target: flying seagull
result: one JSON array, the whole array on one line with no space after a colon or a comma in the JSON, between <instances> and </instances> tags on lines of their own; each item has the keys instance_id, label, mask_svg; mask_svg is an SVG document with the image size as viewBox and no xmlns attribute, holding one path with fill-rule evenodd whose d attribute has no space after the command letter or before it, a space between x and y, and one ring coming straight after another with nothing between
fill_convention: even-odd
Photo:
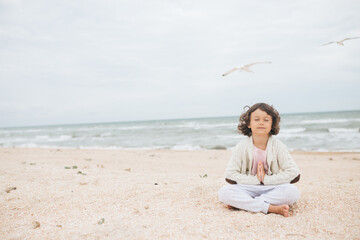
<instances>
[{"instance_id":1,"label":"flying seagull","mask_svg":"<svg viewBox=\"0 0 360 240\"><path fill-rule=\"evenodd\" d=\"M323 46L331 44L336 43L339 45L344 46L344 43L342 42L349 40L356 39L360 38L360 37L353 37L351 38L346 38L340 41L333 41L320 45Z\"/></svg>"},{"instance_id":2,"label":"flying seagull","mask_svg":"<svg viewBox=\"0 0 360 240\"><path fill-rule=\"evenodd\" d=\"M250 70L250 67L256 64L271 64L271 62L255 62L253 63L247 64L243 66L237 67L234 68L230 70L223 74L222 75L222 76L226 76L231 73L238 70L241 71L251 72L254 73L254 72Z\"/></svg>"}]
</instances>

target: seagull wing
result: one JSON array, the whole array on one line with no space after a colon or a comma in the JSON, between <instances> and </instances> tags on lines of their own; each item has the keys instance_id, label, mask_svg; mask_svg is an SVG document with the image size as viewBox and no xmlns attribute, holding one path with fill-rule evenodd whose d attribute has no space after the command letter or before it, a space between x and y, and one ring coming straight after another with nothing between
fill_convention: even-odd
<instances>
[{"instance_id":1,"label":"seagull wing","mask_svg":"<svg viewBox=\"0 0 360 240\"><path fill-rule=\"evenodd\" d=\"M222 75L222 76L226 76L231 73L235 71L241 69L238 67L236 67L232 69L223 74Z\"/></svg>"},{"instance_id":2,"label":"seagull wing","mask_svg":"<svg viewBox=\"0 0 360 240\"><path fill-rule=\"evenodd\" d=\"M346 38L340 41L341 42L343 42L347 40L356 39L360 38L360 37L352 37L350 38Z\"/></svg>"},{"instance_id":3,"label":"seagull wing","mask_svg":"<svg viewBox=\"0 0 360 240\"><path fill-rule=\"evenodd\" d=\"M323 46L331 44L336 43L335 41L334 41L333 41L320 45Z\"/></svg>"},{"instance_id":4,"label":"seagull wing","mask_svg":"<svg viewBox=\"0 0 360 240\"><path fill-rule=\"evenodd\" d=\"M268 61L266 62L256 62L244 65L244 67L248 68L249 67L256 64L269 64L273 63Z\"/></svg>"}]
</instances>

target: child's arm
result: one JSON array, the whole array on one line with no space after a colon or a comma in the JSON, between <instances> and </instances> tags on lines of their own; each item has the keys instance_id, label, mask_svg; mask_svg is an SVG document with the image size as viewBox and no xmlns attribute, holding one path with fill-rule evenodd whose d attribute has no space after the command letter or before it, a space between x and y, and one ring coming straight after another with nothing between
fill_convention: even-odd
<instances>
[{"instance_id":1,"label":"child's arm","mask_svg":"<svg viewBox=\"0 0 360 240\"><path fill-rule=\"evenodd\" d=\"M246 161L246 154L244 154L241 150L240 146L236 146L233 152L225 172L225 177L226 181L232 184L234 184L233 180L234 181L238 184L256 185L261 183L260 182L255 174L254 176L253 176L249 174L249 175L245 173L241 173L242 162L244 165Z\"/></svg>"},{"instance_id":2,"label":"child's arm","mask_svg":"<svg viewBox=\"0 0 360 240\"><path fill-rule=\"evenodd\" d=\"M274 185L288 183L292 182L292 183L296 182L297 178L300 178L300 172L296 164L292 158L285 145L278 143L279 144L278 149L277 159L280 169L279 173L277 174L269 175L265 175L264 181L264 185Z\"/></svg>"}]
</instances>

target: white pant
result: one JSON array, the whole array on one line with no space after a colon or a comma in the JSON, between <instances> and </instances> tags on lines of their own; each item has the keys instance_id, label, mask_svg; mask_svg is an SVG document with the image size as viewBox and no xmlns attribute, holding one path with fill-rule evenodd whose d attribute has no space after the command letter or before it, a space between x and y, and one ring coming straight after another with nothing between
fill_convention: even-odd
<instances>
[{"instance_id":1,"label":"white pant","mask_svg":"<svg viewBox=\"0 0 360 240\"><path fill-rule=\"evenodd\" d=\"M266 186L262 185L245 185L233 184L223 186L219 191L219 200L225 204L241 209L253 212L259 212L261 211L266 214L268 211L269 205L292 205L298 200L300 196L300 192L297 187L293 184L269 185Z\"/></svg>"}]
</instances>

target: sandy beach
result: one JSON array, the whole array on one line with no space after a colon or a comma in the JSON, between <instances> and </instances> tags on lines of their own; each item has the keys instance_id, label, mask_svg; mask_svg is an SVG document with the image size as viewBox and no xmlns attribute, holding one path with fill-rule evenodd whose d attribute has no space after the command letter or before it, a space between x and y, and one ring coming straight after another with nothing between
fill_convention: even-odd
<instances>
[{"instance_id":1,"label":"sandy beach","mask_svg":"<svg viewBox=\"0 0 360 240\"><path fill-rule=\"evenodd\" d=\"M291 216L287 218L275 214L251 213L240 210L230 210L218 201L218 190L225 182L223 177L225 168L231 154L230 150L188 151L160 150L94 150L60 149L0 148L0 239L282 239L360 239L360 153L323 153L293 152L292 155L301 170L301 180L297 184L302 194L300 200L292 207Z\"/></svg>"}]
</instances>

